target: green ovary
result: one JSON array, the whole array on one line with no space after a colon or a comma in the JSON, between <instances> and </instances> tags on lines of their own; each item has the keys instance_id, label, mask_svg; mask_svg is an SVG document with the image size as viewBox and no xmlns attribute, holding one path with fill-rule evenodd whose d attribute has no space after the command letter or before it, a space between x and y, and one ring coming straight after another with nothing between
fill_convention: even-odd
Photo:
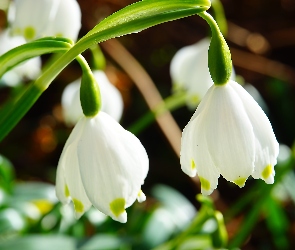
<instances>
[{"instance_id":1,"label":"green ovary","mask_svg":"<svg viewBox=\"0 0 295 250\"><path fill-rule=\"evenodd\" d=\"M114 200L110 203L110 209L113 214L117 217L125 211L125 199L123 198L118 198Z\"/></svg>"},{"instance_id":2,"label":"green ovary","mask_svg":"<svg viewBox=\"0 0 295 250\"><path fill-rule=\"evenodd\" d=\"M66 197L69 197L70 195L69 189L67 185L65 185L64 192Z\"/></svg>"},{"instance_id":3,"label":"green ovary","mask_svg":"<svg viewBox=\"0 0 295 250\"><path fill-rule=\"evenodd\" d=\"M192 170L196 169L196 165L194 160L191 160L191 168Z\"/></svg>"},{"instance_id":4,"label":"green ovary","mask_svg":"<svg viewBox=\"0 0 295 250\"><path fill-rule=\"evenodd\" d=\"M79 200L75 198L72 199L72 200L74 204L75 211L79 213L83 213L84 211L84 207L83 203Z\"/></svg>"},{"instance_id":5,"label":"green ovary","mask_svg":"<svg viewBox=\"0 0 295 250\"><path fill-rule=\"evenodd\" d=\"M199 177L201 183L201 187L205 190L209 191L211 186L209 181L206 179L202 177Z\"/></svg>"},{"instance_id":6,"label":"green ovary","mask_svg":"<svg viewBox=\"0 0 295 250\"><path fill-rule=\"evenodd\" d=\"M268 164L264 169L262 172L262 176L265 180L266 179L272 174L272 165Z\"/></svg>"},{"instance_id":7,"label":"green ovary","mask_svg":"<svg viewBox=\"0 0 295 250\"><path fill-rule=\"evenodd\" d=\"M29 26L25 28L24 31L24 36L27 40L31 40L35 38L36 33L35 29L31 26Z\"/></svg>"}]
</instances>

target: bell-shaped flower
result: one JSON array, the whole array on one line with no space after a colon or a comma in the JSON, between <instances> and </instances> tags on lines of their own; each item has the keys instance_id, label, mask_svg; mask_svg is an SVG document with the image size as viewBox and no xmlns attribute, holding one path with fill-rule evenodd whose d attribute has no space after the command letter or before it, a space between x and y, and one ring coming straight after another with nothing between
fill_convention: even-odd
<instances>
[{"instance_id":1,"label":"bell-shaped flower","mask_svg":"<svg viewBox=\"0 0 295 250\"><path fill-rule=\"evenodd\" d=\"M204 96L208 89L213 85L213 81L210 75L208 67L208 51L210 43L210 38L207 37L192 45L181 48L174 56L171 62L170 67L170 73L172 81L174 91L186 91L187 95L187 103L188 107L192 108L196 108L196 107ZM234 70L231 79L234 80L235 76Z\"/></svg>"},{"instance_id":2,"label":"bell-shaped flower","mask_svg":"<svg viewBox=\"0 0 295 250\"><path fill-rule=\"evenodd\" d=\"M103 71L99 70L94 70L93 74L99 86L101 94L102 104L102 110L111 116L117 121L120 121L123 111L123 100L121 94L117 88L112 84L111 84L106 75ZM62 105L64 117L65 121L68 126L74 126L83 115L80 100L80 94L79 92L81 83L81 79L78 79L67 86L64 91L62 95Z\"/></svg>"},{"instance_id":3,"label":"bell-shaped flower","mask_svg":"<svg viewBox=\"0 0 295 250\"><path fill-rule=\"evenodd\" d=\"M183 130L181 146L181 156L180 158L182 170L187 174L192 177L198 173L201 183L201 190L203 194L209 195L217 187L218 179L221 174L225 179L243 187L247 179L251 175L257 179L262 179L269 184L273 183L275 173L274 169L279 151L279 145L273 132L272 127L266 115L257 103L245 89L237 83L231 80L223 85L214 85L210 87L187 126Z\"/></svg>"},{"instance_id":4,"label":"bell-shaped flower","mask_svg":"<svg viewBox=\"0 0 295 250\"><path fill-rule=\"evenodd\" d=\"M145 150L140 141L133 134L126 130L110 116L101 111L93 117L83 117L78 121L66 143L58 164L56 183L56 191L58 199L65 204L72 200L77 218L89 209L92 205L105 214L110 216L115 220L124 223L127 221L127 214L125 209L132 205L136 199L143 201L145 197L141 189L147 174L149 161Z\"/></svg>"},{"instance_id":5,"label":"bell-shaped flower","mask_svg":"<svg viewBox=\"0 0 295 250\"><path fill-rule=\"evenodd\" d=\"M15 86L17 85L25 79L33 80L34 79L40 74L41 70L41 58L39 57L35 57L24 62L13 68L4 74L1 79L1 82L6 85L11 86ZM21 36L10 36L10 30L6 29L0 33L0 55L1 55L12 49L25 43L26 43L25 39Z\"/></svg>"},{"instance_id":6,"label":"bell-shaped flower","mask_svg":"<svg viewBox=\"0 0 295 250\"><path fill-rule=\"evenodd\" d=\"M81 10L79 5L76 0L61 0L58 7L54 18L51 22L46 31L46 36L52 36L65 37L75 41L77 40L79 31L80 31L81 25Z\"/></svg>"},{"instance_id":7,"label":"bell-shaped flower","mask_svg":"<svg viewBox=\"0 0 295 250\"><path fill-rule=\"evenodd\" d=\"M15 0L10 7L8 16L11 23L13 34L24 36L26 40L33 40L41 37L50 36L61 36L75 40L77 39L79 31L81 27L81 10L76 0L37 0L39 1L31 0Z\"/></svg>"}]
</instances>

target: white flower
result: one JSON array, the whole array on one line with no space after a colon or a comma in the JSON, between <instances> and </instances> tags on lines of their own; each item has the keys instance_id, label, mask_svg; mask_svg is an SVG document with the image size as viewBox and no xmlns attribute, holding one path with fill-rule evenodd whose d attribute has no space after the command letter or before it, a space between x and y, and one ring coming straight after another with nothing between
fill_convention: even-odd
<instances>
[{"instance_id":1,"label":"white flower","mask_svg":"<svg viewBox=\"0 0 295 250\"><path fill-rule=\"evenodd\" d=\"M205 38L192 45L188 46L182 48L176 53L171 62L170 69L170 73L172 80L174 90L182 90L186 91L188 96L187 105L192 108L196 108L197 105L204 96L208 89L213 85L213 81L210 75L208 67L208 51L210 43L210 38ZM234 79L235 75L234 70L231 78Z\"/></svg>"},{"instance_id":2,"label":"white flower","mask_svg":"<svg viewBox=\"0 0 295 250\"><path fill-rule=\"evenodd\" d=\"M13 68L7 72L2 76L1 81L5 84L9 86L15 86L21 82L25 78L32 80L33 79L37 78L41 71L41 58L39 57L35 57L24 62ZM10 31L7 29L0 33L0 55L1 55L12 49L25 43L26 43L25 39L23 37L19 36L11 36L9 35Z\"/></svg>"},{"instance_id":3,"label":"white flower","mask_svg":"<svg viewBox=\"0 0 295 250\"><path fill-rule=\"evenodd\" d=\"M61 36L75 40L77 39L79 31L81 27L81 10L76 0L16 0L11 4L8 16L12 26L13 34L25 36L26 40L32 40L46 36Z\"/></svg>"},{"instance_id":4,"label":"white flower","mask_svg":"<svg viewBox=\"0 0 295 250\"><path fill-rule=\"evenodd\" d=\"M116 121L120 121L123 111L123 100L121 95L119 91L115 86L111 84L106 75L103 71L99 70L94 70L93 74L99 86L101 93L102 105L101 109L108 114L113 117ZM71 126L76 124L79 119L83 116L80 100L80 91L79 93L81 82L81 78L67 85L62 95L62 103L64 118L67 125Z\"/></svg>"},{"instance_id":5,"label":"white flower","mask_svg":"<svg viewBox=\"0 0 295 250\"><path fill-rule=\"evenodd\" d=\"M46 36L56 36L69 38L74 41L76 41L77 40L79 31L81 27L81 12L80 7L76 0L61 0L54 18L51 22L46 32Z\"/></svg>"},{"instance_id":6,"label":"white flower","mask_svg":"<svg viewBox=\"0 0 295 250\"><path fill-rule=\"evenodd\" d=\"M274 165L276 164L279 151L279 145L276 139L269 121L267 117L261 108L247 92L240 85L235 82L230 80L227 84L220 86L213 85L208 91L199 105L195 113L183 131L181 146L181 155L180 159L182 170L187 174L192 177L198 173L201 183L202 193L208 195L216 188L220 174L227 180L233 182L239 186L243 187L247 178L251 175L255 178L260 178L270 184L274 182Z\"/></svg>"},{"instance_id":7,"label":"white flower","mask_svg":"<svg viewBox=\"0 0 295 250\"><path fill-rule=\"evenodd\" d=\"M82 117L76 125L66 143L58 164L56 183L56 190L57 196L62 203L68 203L70 198L74 204L77 219L92 205L105 214L111 216L113 219L123 223L127 221L127 214L125 209L133 204L136 199L142 201L145 199L141 189L148 171L148 157L144 148L138 139L132 134L126 130L112 118L101 110L96 116L92 118Z\"/></svg>"}]
</instances>

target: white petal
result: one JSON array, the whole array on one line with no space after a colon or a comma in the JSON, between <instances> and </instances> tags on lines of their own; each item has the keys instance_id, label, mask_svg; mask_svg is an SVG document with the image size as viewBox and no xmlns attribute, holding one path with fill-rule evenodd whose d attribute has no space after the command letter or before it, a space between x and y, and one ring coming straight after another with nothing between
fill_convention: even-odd
<instances>
[{"instance_id":1,"label":"white petal","mask_svg":"<svg viewBox=\"0 0 295 250\"><path fill-rule=\"evenodd\" d=\"M208 148L204 132L205 127L205 122L204 112L206 115L206 109L208 108L205 104L211 100L213 88L211 88L205 96L189 123L185 128L183 132L182 138L181 149L181 158L180 156L182 170L190 176L193 177L198 172L199 177L201 181L201 190L204 195L210 195L217 186L219 176L219 172L214 165L214 164L208 151Z\"/></svg>"},{"instance_id":2,"label":"white petal","mask_svg":"<svg viewBox=\"0 0 295 250\"><path fill-rule=\"evenodd\" d=\"M103 111L111 116L117 121L121 119L123 111L123 101L122 96L118 89L111 83L104 72L100 70L94 70L93 74L100 88L102 101L102 111Z\"/></svg>"},{"instance_id":3,"label":"white petal","mask_svg":"<svg viewBox=\"0 0 295 250\"><path fill-rule=\"evenodd\" d=\"M56 36L65 37L75 41L77 40L78 36L81 26L81 12L80 7L76 0L61 0L59 4L56 12L54 16L51 20L46 31L46 36Z\"/></svg>"},{"instance_id":4,"label":"white petal","mask_svg":"<svg viewBox=\"0 0 295 250\"><path fill-rule=\"evenodd\" d=\"M141 189L138 193L137 198L138 202L141 203L145 201L146 200L146 196L142 191Z\"/></svg>"},{"instance_id":5,"label":"white petal","mask_svg":"<svg viewBox=\"0 0 295 250\"><path fill-rule=\"evenodd\" d=\"M232 81L230 84L239 95L243 103L248 116L252 124L255 137L255 166L254 171L252 175L255 178L260 178L264 180L268 183L274 183L274 166L277 162L277 158L279 151L279 145L277 141L271 125L266 115L261 108L248 92L241 86L235 82Z\"/></svg>"},{"instance_id":6,"label":"white petal","mask_svg":"<svg viewBox=\"0 0 295 250\"><path fill-rule=\"evenodd\" d=\"M85 212L90 208L91 204L86 194L82 183L80 174L78 158L77 153L77 145L80 139L81 132L84 128L83 120L76 125L66 143L62 153L58 164L56 184L56 194L60 201L64 203L68 203L70 197L74 204L76 219L80 218L83 214Z\"/></svg>"},{"instance_id":7,"label":"white petal","mask_svg":"<svg viewBox=\"0 0 295 250\"><path fill-rule=\"evenodd\" d=\"M112 118L104 112L99 112L99 114L93 118L83 118L85 125L78 148L78 156L82 180L88 197L94 206L102 212L110 216L115 220L124 221L121 217L125 214L125 208L129 207L136 200L138 193L144 181L148 167L148 158L145 149L137 138L132 134L124 129Z\"/></svg>"},{"instance_id":8,"label":"white petal","mask_svg":"<svg viewBox=\"0 0 295 250\"><path fill-rule=\"evenodd\" d=\"M72 126L76 124L81 117L83 117L83 113L80 101L80 85L81 79L79 79L67 85L62 94L62 99L61 101L63 110L63 114L65 122L68 126Z\"/></svg>"},{"instance_id":9,"label":"white petal","mask_svg":"<svg viewBox=\"0 0 295 250\"><path fill-rule=\"evenodd\" d=\"M241 187L243 186L247 178L252 174L254 166L255 154L254 135L252 126L242 104L241 100L232 87L228 84L221 86L212 86L213 89L211 101L207 103L208 107L204 116L206 123L204 126L206 129L204 133L206 137L209 151L216 167L217 167L224 178L235 183Z\"/></svg>"},{"instance_id":10,"label":"white petal","mask_svg":"<svg viewBox=\"0 0 295 250\"><path fill-rule=\"evenodd\" d=\"M196 119L194 135L195 140L193 140L193 144L195 151L195 156L193 159L195 163L197 169L201 184L201 190L202 194L207 195L211 194L217 187L218 181L219 175L220 177L219 171L214 164L208 149L207 141L206 140L205 135L202 131L204 130L206 125L205 118L201 113Z\"/></svg>"},{"instance_id":11,"label":"white petal","mask_svg":"<svg viewBox=\"0 0 295 250\"><path fill-rule=\"evenodd\" d=\"M195 123L194 121L199 114L206 108L206 104L207 104L213 90L213 88L210 88L205 96L203 100L199 105L189 122L183 130L182 134L181 145L180 159L181 167L183 171L184 172L191 177L195 176L197 172L196 168L192 168L192 163L191 161L195 151L192 147L192 142L195 138L193 132L194 134L194 129Z\"/></svg>"},{"instance_id":12,"label":"white petal","mask_svg":"<svg viewBox=\"0 0 295 250\"><path fill-rule=\"evenodd\" d=\"M52 17L56 13L56 9L58 5L60 0L15 0L15 15L13 19L12 28L14 34L24 36L28 40L32 40L43 36L48 24Z\"/></svg>"}]
</instances>

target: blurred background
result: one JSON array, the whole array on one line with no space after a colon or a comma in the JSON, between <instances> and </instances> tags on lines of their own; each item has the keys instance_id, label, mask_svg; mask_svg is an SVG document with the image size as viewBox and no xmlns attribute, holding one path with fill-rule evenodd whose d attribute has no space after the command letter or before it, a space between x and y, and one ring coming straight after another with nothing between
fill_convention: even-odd
<instances>
[{"instance_id":1,"label":"blurred background","mask_svg":"<svg viewBox=\"0 0 295 250\"><path fill-rule=\"evenodd\" d=\"M147 201L141 204L135 203L128 211L128 221L126 225L112 221L91 211L78 221L71 219L68 211L65 216L54 196L54 189L56 168L63 146L71 131L64 123L61 108L61 94L66 85L80 77L81 72L78 64L74 62L65 69L42 95L33 107L13 130L0 144L0 152L4 159L0 158L0 185L5 192L0 196L0 249L8 249L13 246L10 240L22 236L19 244L28 244L28 249L36 249L29 243L24 243L24 236L30 236L35 243L45 235L52 240L51 235L67 236L64 242L62 238L54 237L54 244L72 249L151 249L175 237L185 230L197 211L202 208L195 195L201 193L198 179L191 179L181 171L179 157L157 123L153 122L137 133L150 158L150 169L143 190L147 196ZM281 160L276 169L286 166L290 169L273 188L269 188L263 181L250 179L242 190L220 177L218 188L211 196L215 208L224 215L228 236L232 246L244 249L291 249L295 247L295 191L293 171L294 159L293 145L295 136L295 0L222 0L223 5L228 24L228 31L226 39L231 50L234 68L241 82L249 83L257 89L264 101L266 112L271 122L278 141L283 144ZM120 124L127 129L150 110L134 79L135 75L139 74L138 79L146 80L146 76L132 62L127 72L119 52L126 51L142 66L155 84L162 97L166 98L171 95L172 84L169 72L170 62L174 55L180 48L195 43L209 34L208 26L203 19L197 16L193 16L153 27L136 34L132 34L100 44L107 61L106 72L110 80L121 92L124 102L124 112ZM130 0L90 0L86 1L78 0L82 13L82 27L79 37L83 36L101 20L116 11L134 2ZM186 125L194 111L183 106L171 113L181 131ZM20 89L1 86L0 93L1 104L15 91ZM6 27L6 13L0 10L0 28ZM208 235L212 238L213 229L203 229L194 235ZM206 249L207 245L194 246L174 249ZM180 144L179 130L170 140ZM272 197L260 205L259 199L263 196ZM83 55L91 62L91 55L87 50ZM241 236L240 240L236 244L235 237ZM48 56L43 56L42 61L48 60ZM165 127L173 126L166 122Z\"/></svg>"}]
</instances>

